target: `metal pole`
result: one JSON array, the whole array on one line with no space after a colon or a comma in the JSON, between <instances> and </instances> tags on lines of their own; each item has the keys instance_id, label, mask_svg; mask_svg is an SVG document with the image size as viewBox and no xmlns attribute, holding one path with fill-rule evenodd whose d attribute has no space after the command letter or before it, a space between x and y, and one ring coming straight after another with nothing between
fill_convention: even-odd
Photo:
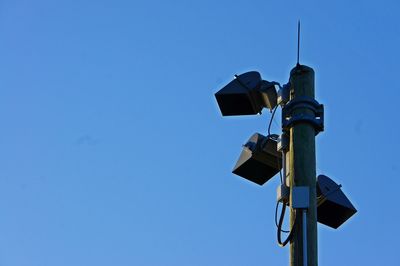
<instances>
[{"instance_id":1,"label":"metal pole","mask_svg":"<svg viewBox=\"0 0 400 266\"><path fill-rule=\"evenodd\" d=\"M308 121L299 121L290 126L290 146L289 150L290 154L289 164L290 200L290 206L292 206L292 190L294 186L309 186L309 199L310 199L308 211L304 214L298 212L296 217L294 208L291 208L290 223L294 230L294 234L290 244L290 266L318 266L317 249L317 235L316 190L316 168L315 145L315 128ZM302 65L298 65L290 72L290 101L304 97L314 99L314 72L312 68ZM316 115L310 109L299 105L293 111L292 115L299 117ZM303 250L307 251L308 264L304 265ZM303 232L308 241L306 248L303 244ZM305 216L304 226L307 232L303 231L303 220L301 216Z\"/></svg>"}]
</instances>

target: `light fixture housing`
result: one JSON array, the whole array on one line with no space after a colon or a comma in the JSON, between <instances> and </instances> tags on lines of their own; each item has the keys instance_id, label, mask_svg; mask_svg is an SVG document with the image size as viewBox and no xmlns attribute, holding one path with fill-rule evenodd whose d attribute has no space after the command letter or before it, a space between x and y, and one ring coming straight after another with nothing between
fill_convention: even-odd
<instances>
[{"instance_id":1,"label":"light fixture housing","mask_svg":"<svg viewBox=\"0 0 400 266\"><path fill-rule=\"evenodd\" d=\"M235 75L235 79L230 82L215 94L216 99L223 116L244 115L252 115L259 114L264 107L268 108L272 110L277 104L277 94L275 86L277 83L262 80L259 72L255 71L251 71L240 75Z\"/></svg>"},{"instance_id":2,"label":"light fixture housing","mask_svg":"<svg viewBox=\"0 0 400 266\"><path fill-rule=\"evenodd\" d=\"M349 219L352 216L358 211L355 208L349 200L341 190L341 186L336 183L331 179L324 175L319 175L317 178L317 220L321 223L333 228L336 229Z\"/></svg>"},{"instance_id":3,"label":"light fixture housing","mask_svg":"<svg viewBox=\"0 0 400 266\"><path fill-rule=\"evenodd\" d=\"M269 137L264 136L255 132L244 146L239 158L232 172L235 174L240 176L261 186L278 173L282 167L281 153L277 151L277 141Z\"/></svg>"}]
</instances>

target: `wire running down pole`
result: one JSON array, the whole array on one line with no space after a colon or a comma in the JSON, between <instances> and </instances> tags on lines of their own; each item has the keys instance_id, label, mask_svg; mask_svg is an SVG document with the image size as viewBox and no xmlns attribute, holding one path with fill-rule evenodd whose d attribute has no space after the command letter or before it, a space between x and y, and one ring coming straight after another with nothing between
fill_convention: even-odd
<instances>
[{"instance_id":1,"label":"wire running down pole","mask_svg":"<svg viewBox=\"0 0 400 266\"><path fill-rule=\"evenodd\" d=\"M307 212L304 208L304 210L302 210L303 226L303 266L307 266L308 264L308 250L307 245L308 247L307 240Z\"/></svg>"}]
</instances>

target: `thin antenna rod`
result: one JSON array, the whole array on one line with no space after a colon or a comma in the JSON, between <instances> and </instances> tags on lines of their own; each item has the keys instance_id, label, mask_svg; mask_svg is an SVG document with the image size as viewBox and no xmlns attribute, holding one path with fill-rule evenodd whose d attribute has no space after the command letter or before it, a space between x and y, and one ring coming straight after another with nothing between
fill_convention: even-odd
<instances>
[{"instance_id":1,"label":"thin antenna rod","mask_svg":"<svg viewBox=\"0 0 400 266\"><path fill-rule=\"evenodd\" d=\"M298 40L297 45L297 65L301 65L299 64L300 48L300 20L298 20L298 38L297 42Z\"/></svg>"}]
</instances>

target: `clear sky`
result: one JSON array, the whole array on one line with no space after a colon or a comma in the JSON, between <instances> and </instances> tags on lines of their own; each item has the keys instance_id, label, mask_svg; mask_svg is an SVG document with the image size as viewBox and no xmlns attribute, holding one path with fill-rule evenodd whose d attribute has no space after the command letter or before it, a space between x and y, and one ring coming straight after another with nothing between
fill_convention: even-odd
<instances>
[{"instance_id":1,"label":"clear sky","mask_svg":"<svg viewBox=\"0 0 400 266\"><path fill-rule=\"evenodd\" d=\"M235 266L288 265L288 248L278 248L273 217L278 176L261 187L230 173L245 141L256 131L265 134L270 114L266 111L260 116L222 118L213 95L235 75L251 70L259 70L265 79L287 82L290 69L295 65L297 19L302 21L301 63L314 67L316 74L316 97L325 107L325 131L317 137L317 170L343 185L343 189L358 210L357 214L336 231L319 224L319 263L325 266L348 265L398 265L399 207L397 202L400 166L398 158L400 124L398 115L400 42L399 3L394 1L131 1L1 0L0 6L0 266L129 266ZM280 133L277 119L272 132Z\"/></svg>"}]
</instances>

